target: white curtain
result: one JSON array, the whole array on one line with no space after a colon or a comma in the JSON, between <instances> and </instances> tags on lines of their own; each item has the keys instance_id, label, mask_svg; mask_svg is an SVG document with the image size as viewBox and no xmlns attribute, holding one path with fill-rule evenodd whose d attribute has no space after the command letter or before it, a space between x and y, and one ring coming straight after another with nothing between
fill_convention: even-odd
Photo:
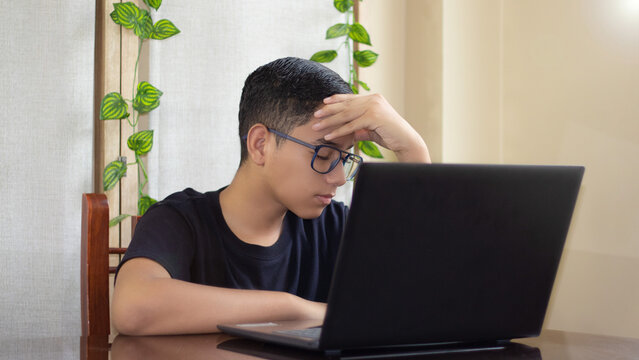
<instances>
[{"instance_id":1,"label":"white curtain","mask_svg":"<svg viewBox=\"0 0 639 360\"><path fill-rule=\"evenodd\" d=\"M18 2L0 1L0 130L0 184L2 199L0 208L0 338L80 335L80 240L81 192L92 192L93 120L93 68L95 2L70 2L25 0ZM183 32L170 40L152 42L150 82L165 92L160 108L151 114L151 128L156 130L155 146L150 156L150 192L157 199L188 186L204 191L216 189L230 181L240 160L237 134L237 108L244 79L256 67L283 56L309 57L317 50L337 48L339 41L324 41L326 28L345 19L334 9L330 0L286 1L188 1L165 0L155 19L170 18ZM54 352L65 358L78 358L76 342ZM347 70L343 51L332 67L344 76ZM29 340L11 343L29 344Z\"/></svg>"},{"instance_id":2,"label":"white curtain","mask_svg":"<svg viewBox=\"0 0 639 360\"><path fill-rule=\"evenodd\" d=\"M150 128L155 130L154 147L149 156L150 195L159 199L190 186L201 192L217 189L229 183L238 167L240 149L237 131L238 126L237 113L244 80L256 68L280 57L291 56L309 58L316 50L337 49L342 39L325 40L326 30L333 24L345 21L345 15L334 9L332 0L272 0L268 1L202 0L183 2L167 0L163 2L158 14L154 14L154 22L161 18L169 18L182 32L173 38L150 42L150 82L164 92L160 107L150 114ZM345 78L348 73L346 53L343 47L337 59L327 65ZM349 200L350 187L345 185L338 195L340 200Z\"/></svg>"},{"instance_id":3,"label":"white curtain","mask_svg":"<svg viewBox=\"0 0 639 360\"><path fill-rule=\"evenodd\" d=\"M80 241L81 193L92 191L93 128L93 98L95 2L82 2L25 0L0 2L0 146L0 185L2 198L0 208L0 338L31 337L80 335ZM54 349L53 353L69 354L67 358L77 358L78 349L72 343L68 349Z\"/></svg>"}]
</instances>

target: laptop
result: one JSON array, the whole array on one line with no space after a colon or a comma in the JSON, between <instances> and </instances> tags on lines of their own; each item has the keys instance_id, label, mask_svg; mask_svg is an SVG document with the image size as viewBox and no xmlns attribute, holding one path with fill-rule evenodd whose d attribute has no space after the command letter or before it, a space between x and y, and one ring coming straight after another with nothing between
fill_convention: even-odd
<instances>
[{"instance_id":1,"label":"laptop","mask_svg":"<svg viewBox=\"0 0 639 360\"><path fill-rule=\"evenodd\" d=\"M433 347L429 349L415 349L411 348L401 349L371 349L341 354L338 359L381 359L388 358L444 360L514 360L542 360L541 353L539 348L515 342L504 345L496 350L492 348L469 348L452 345L448 347ZM327 357L321 352L312 352L292 347L282 346L240 338L233 338L222 342L217 345L217 349L229 351L250 356L251 360L255 358L277 360L318 360L334 359L338 357Z\"/></svg>"},{"instance_id":2,"label":"laptop","mask_svg":"<svg viewBox=\"0 0 639 360\"><path fill-rule=\"evenodd\" d=\"M421 164L391 163L363 163L357 178L329 292L326 315L323 320L220 325L218 329L229 334L256 340L337 354L346 350L443 346L458 345L462 346L495 347L517 338L539 336L542 326L584 171L581 166Z\"/></svg>"}]
</instances>

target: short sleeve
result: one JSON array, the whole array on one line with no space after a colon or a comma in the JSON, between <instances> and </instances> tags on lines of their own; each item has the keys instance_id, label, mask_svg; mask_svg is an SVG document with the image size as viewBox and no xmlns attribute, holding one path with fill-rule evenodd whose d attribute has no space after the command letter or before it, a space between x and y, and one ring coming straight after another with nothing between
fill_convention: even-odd
<instances>
[{"instance_id":1,"label":"short sleeve","mask_svg":"<svg viewBox=\"0 0 639 360\"><path fill-rule=\"evenodd\" d=\"M151 207L136 225L135 233L126 253L118 267L118 271L125 262L134 258L142 257L150 259L158 263L165 268L172 278L186 281L190 281L190 265L193 259L195 250L192 230L187 222L180 213L170 206L157 204L160 206Z\"/></svg>"}]
</instances>

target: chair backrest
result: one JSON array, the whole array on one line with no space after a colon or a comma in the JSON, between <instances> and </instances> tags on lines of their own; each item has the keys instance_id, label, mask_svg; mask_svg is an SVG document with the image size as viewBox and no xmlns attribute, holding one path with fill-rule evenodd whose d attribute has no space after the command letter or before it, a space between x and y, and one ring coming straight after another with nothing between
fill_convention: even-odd
<instances>
[{"instance_id":1,"label":"chair backrest","mask_svg":"<svg viewBox=\"0 0 639 360\"><path fill-rule=\"evenodd\" d=\"M82 221L81 254L81 310L82 336L105 335L110 334L109 279L109 273L115 273L116 267L109 267L109 254L124 254L126 248L117 247L113 248L109 247L109 211L107 199L104 194L91 193L82 195ZM137 217L133 217L132 226L132 232L137 222Z\"/></svg>"}]
</instances>

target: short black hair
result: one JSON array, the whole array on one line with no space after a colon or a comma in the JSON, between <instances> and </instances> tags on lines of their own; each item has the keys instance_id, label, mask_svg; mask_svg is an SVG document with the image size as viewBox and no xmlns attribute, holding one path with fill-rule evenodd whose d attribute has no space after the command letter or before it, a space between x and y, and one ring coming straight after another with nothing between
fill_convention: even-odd
<instances>
[{"instance_id":1,"label":"short black hair","mask_svg":"<svg viewBox=\"0 0 639 360\"><path fill-rule=\"evenodd\" d=\"M287 134L295 128L309 122L313 112L321 105L324 98L336 94L352 93L350 86L334 71L318 63L308 60L292 57L286 57L271 62L258 68L246 78L239 106L239 133L241 144L241 163L248 157L246 142L242 139L254 125L260 123L270 128ZM276 138L278 144L282 139Z\"/></svg>"}]
</instances>

